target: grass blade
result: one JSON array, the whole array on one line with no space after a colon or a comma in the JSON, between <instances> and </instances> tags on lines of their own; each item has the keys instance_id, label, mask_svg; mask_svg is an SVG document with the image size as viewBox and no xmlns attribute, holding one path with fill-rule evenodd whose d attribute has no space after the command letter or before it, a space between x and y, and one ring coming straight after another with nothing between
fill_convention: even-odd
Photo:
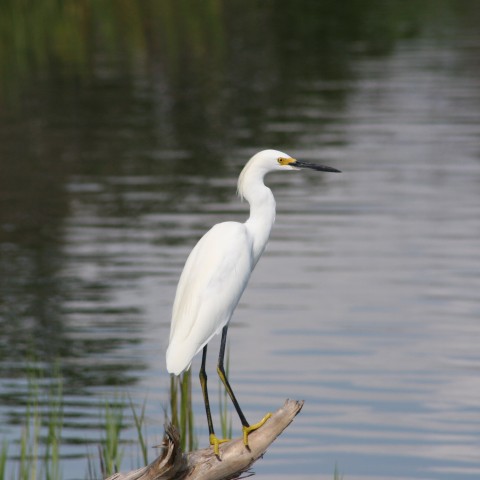
<instances>
[{"instance_id":1,"label":"grass blade","mask_svg":"<svg viewBox=\"0 0 480 480\"><path fill-rule=\"evenodd\" d=\"M129 398L131 410L134 418L134 422L136 427L138 441L140 445L140 449L142 456L144 465L148 465L148 454L144 436L143 433L143 429L145 425L144 421L145 417L146 400L144 400L140 414L139 416L136 411L136 410L131 398Z\"/></svg>"}]
</instances>

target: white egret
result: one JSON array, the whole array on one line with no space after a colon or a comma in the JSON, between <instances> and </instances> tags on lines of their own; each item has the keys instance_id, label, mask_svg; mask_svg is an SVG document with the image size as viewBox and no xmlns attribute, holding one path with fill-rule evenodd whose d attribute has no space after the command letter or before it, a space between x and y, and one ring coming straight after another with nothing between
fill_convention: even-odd
<instances>
[{"instance_id":1,"label":"white egret","mask_svg":"<svg viewBox=\"0 0 480 480\"><path fill-rule=\"evenodd\" d=\"M253 156L244 167L238 179L238 193L240 197L246 199L250 206L250 215L246 223L226 222L216 224L200 239L189 255L180 278L173 307L169 345L166 354L167 371L178 376L190 367L193 357L203 349L201 368L199 374L207 416L210 443L218 456L220 443L227 440L218 439L215 434L210 410L207 387L206 363L207 345L214 335L222 333L217 372L227 391L242 423L244 442L248 447L248 434L263 425L271 414L267 414L258 424L251 425L247 422L225 374L224 357L228 324L249 280L252 272L266 246L275 218L275 200L271 191L264 183L264 177L267 173L277 171L291 171L307 168L319 171L339 172L333 168L297 160L282 152L274 150L264 150Z\"/></svg>"}]
</instances>

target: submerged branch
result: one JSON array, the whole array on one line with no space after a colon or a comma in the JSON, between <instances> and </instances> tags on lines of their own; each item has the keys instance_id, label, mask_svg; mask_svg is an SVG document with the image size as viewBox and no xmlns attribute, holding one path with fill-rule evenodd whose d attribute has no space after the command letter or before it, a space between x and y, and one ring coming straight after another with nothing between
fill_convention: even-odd
<instances>
[{"instance_id":1,"label":"submerged branch","mask_svg":"<svg viewBox=\"0 0 480 480\"><path fill-rule=\"evenodd\" d=\"M165 433L162 444L162 454L149 465L138 470L126 473L117 473L106 480L223 480L237 478L265 453L267 449L273 442L293 420L303 406L303 401L287 400L283 406L274 413L262 427L249 434L249 448L245 448L242 437L219 445L220 457L215 456L212 447L183 454L180 448L180 437L178 431L170 424L166 426Z\"/></svg>"}]
</instances>

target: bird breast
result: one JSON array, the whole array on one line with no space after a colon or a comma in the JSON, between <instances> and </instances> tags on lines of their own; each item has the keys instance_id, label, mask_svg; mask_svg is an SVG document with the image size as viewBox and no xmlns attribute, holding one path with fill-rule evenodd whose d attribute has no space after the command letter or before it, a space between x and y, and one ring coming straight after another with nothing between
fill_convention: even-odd
<instances>
[{"instance_id":1,"label":"bird breast","mask_svg":"<svg viewBox=\"0 0 480 480\"><path fill-rule=\"evenodd\" d=\"M252 247L253 243L248 231L244 224L233 222L227 222L216 225L201 238L188 257L178 285L173 308L170 340L167 352L167 370L172 373L180 372L188 368L192 359L229 321L247 284L254 266Z\"/></svg>"}]
</instances>

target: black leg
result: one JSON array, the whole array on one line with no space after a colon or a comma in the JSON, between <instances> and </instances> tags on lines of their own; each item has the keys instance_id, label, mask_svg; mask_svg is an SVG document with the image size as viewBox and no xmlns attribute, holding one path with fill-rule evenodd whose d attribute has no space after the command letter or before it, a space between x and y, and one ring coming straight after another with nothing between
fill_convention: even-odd
<instances>
[{"instance_id":1,"label":"black leg","mask_svg":"<svg viewBox=\"0 0 480 480\"><path fill-rule=\"evenodd\" d=\"M226 341L228 326L227 324L222 330L222 334L220 350L217 368L217 372L229 395L240 419L243 427L249 427L249 424L246 419L242 411L231 387L226 376L224 368L224 360Z\"/></svg>"},{"instance_id":2,"label":"black leg","mask_svg":"<svg viewBox=\"0 0 480 480\"><path fill-rule=\"evenodd\" d=\"M203 348L201 368L199 374L200 382L202 390L206 412L209 431L210 436L214 435L214 431L211 413L208 394L207 387L207 376L205 366L206 362L207 346Z\"/></svg>"}]
</instances>

